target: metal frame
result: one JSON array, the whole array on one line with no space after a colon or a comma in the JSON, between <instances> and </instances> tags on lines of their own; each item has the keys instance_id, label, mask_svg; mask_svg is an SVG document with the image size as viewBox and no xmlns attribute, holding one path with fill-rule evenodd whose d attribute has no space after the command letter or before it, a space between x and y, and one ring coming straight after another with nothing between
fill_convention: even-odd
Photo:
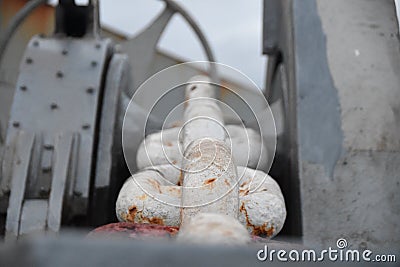
<instances>
[{"instance_id":1,"label":"metal frame","mask_svg":"<svg viewBox=\"0 0 400 267\"><path fill-rule=\"evenodd\" d=\"M269 104L280 100L282 106L284 123L284 134L278 137L276 156L270 172L273 177L277 180L285 197L287 210L287 218L281 234L299 237L302 235L302 218L300 188L299 167L297 132L297 121L296 117L297 111L297 95L295 83L295 75L293 71L294 61L294 48L292 13L293 0L264 0L264 25L263 52L268 55L266 86L265 94Z\"/></svg>"}]
</instances>

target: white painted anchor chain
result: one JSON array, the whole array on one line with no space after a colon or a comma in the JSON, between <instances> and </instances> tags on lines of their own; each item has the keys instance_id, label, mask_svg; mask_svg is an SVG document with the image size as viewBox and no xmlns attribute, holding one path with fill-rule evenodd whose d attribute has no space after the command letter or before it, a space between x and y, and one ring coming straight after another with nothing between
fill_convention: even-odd
<instances>
[{"instance_id":1,"label":"white painted anchor chain","mask_svg":"<svg viewBox=\"0 0 400 267\"><path fill-rule=\"evenodd\" d=\"M182 154L179 148L179 143L178 136L180 129L178 126L173 128L166 129L161 132L154 133L147 136L145 141L142 141L138 149L136 162L139 170L156 164L171 164L180 166L182 158ZM261 136L254 130L250 128L246 128L236 125L226 125L225 127L232 145L232 152L235 163L238 166L246 166L250 168L263 170L267 168L267 150L261 141Z\"/></svg>"},{"instance_id":2,"label":"white painted anchor chain","mask_svg":"<svg viewBox=\"0 0 400 267\"><path fill-rule=\"evenodd\" d=\"M285 203L278 184L264 172L250 168L256 168L258 163L266 162L267 153L259 135L253 129L244 129L236 125L224 126L222 113L215 99L214 90L206 78L197 76L192 79L186 89L186 99L184 115L185 124L180 128L172 128L147 136L140 146L137 153L137 165L140 171L127 180L120 191L116 206L118 220L139 223L152 223L180 227L178 239L193 242L219 242L239 244L248 242L250 238L244 229L251 234L273 237L281 230L286 216Z\"/></svg>"}]
</instances>

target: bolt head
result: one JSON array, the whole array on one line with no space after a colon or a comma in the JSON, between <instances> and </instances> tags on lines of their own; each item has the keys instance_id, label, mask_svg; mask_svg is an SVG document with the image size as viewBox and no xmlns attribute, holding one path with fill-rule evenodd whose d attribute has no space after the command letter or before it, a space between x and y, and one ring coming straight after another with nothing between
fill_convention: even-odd
<instances>
[{"instance_id":1,"label":"bolt head","mask_svg":"<svg viewBox=\"0 0 400 267\"><path fill-rule=\"evenodd\" d=\"M45 173L49 173L51 171L51 167L49 166L45 167L42 167L42 172Z\"/></svg>"},{"instance_id":2,"label":"bolt head","mask_svg":"<svg viewBox=\"0 0 400 267\"><path fill-rule=\"evenodd\" d=\"M52 144L45 144L43 145L44 149L49 150L53 150L53 148L54 148Z\"/></svg>"},{"instance_id":3,"label":"bolt head","mask_svg":"<svg viewBox=\"0 0 400 267\"><path fill-rule=\"evenodd\" d=\"M90 129L90 124L87 123L82 125L82 129L84 129L85 130Z\"/></svg>"},{"instance_id":4,"label":"bolt head","mask_svg":"<svg viewBox=\"0 0 400 267\"><path fill-rule=\"evenodd\" d=\"M53 111L54 110L58 108L58 105L55 103L51 103L50 107Z\"/></svg>"}]
</instances>

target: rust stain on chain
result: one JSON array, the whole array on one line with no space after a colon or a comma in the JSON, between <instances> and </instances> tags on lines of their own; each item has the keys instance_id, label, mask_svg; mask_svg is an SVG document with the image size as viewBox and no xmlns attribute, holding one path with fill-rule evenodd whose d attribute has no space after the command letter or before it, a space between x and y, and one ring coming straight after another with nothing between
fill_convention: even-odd
<instances>
[{"instance_id":1,"label":"rust stain on chain","mask_svg":"<svg viewBox=\"0 0 400 267\"><path fill-rule=\"evenodd\" d=\"M183 184L183 172L181 169L180 173L177 185L180 186L184 185Z\"/></svg>"},{"instance_id":2,"label":"rust stain on chain","mask_svg":"<svg viewBox=\"0 0 400 267\"><path fill-rule=\"evenodd\" d=\"M206 179L208 180L204 181L204 185L208 186L207 187L211 189L215 187L216 183L214 182L218 179L216 178L209 178L211 179Z\"/></svg>"},{"instance_id":3,"label":"rust stain on chain","mask_svg":"<svg viewBox=\"0 0 400 267\"><path fill-rule=\"evenodd\" d=\"M240 189L239 191L239 195L242 196L248 195L249 193L249 189Z\"/></svg>"},{"instance_id":4,"label":"rust stain on chain","mask_svg":"<svg viewBox=\"0 0 400 267\"><path fill-rule=\"evenodd\" d=\"M203 183L207 185L212 183L216 180L218 179L216 178L212 178L207 180Z\"/></svg>"},{"instance_id":5,"label":"rust stain on chain","mask_svg":"<svg viewBox=\"0 0 400 267\"><path fill-rule=\"evenodd\" d=\"M181 195L181 188L178 188L174 186L166 186L162 188L163 190L162 194L163 193L168 192L171 194L169 195L175 195L173 196L180 197Z\"/></svg>"},{"instance_id":6,"label":"rust stain on chain","mask_svg":"<svg viewBox=\"0 0 400 267\"><path fill-rule=\"evenodd\" d=\"M148 178L148 183L152 185L159 193L162 193L160 186L160 183L159 182L154 180L150 178L149 180Z\"/></svg>"},{"instance_id":7,"label":"rust stain on chain","mask_svg":"<svg viewBox=\"0 0 400 267\"><path fill-rule=\"evenodd\" d=\"M132 206L128 208L128 213L122 216L126 221L136 223L147 223L151 224L164 225L164 222L162 218L154 217L149 218L144 216L142 211L138 211L137 207L136 206Z\"/></svg>"},{"instance_id":8,"label":"rust stain on chain","mask_svg":"<svg viewBox=\"0 0 400 267\"><path fill-rule=\"evenodd\" d=\"M230 187L231 185L227 179L224 179L224 183L228 186Z\"/></svg>"},{"instance_id":9,"label":"rust stain on chain","mask_svg":"<svg viewBox=\"0 0 400 267\"><path fill-rule=\"evenodd\" d=\"M142 200L142 201L146 199L147 197L147 195L145 194L142 195L137 197L137 199Z\"/></svg>"},{"instance_id":10,"label":"rust stain on chain","mask_svg":"<svg viewBox=\"0 0 400 267\"><path fill-rule=\"evenodd\" d=\"M173 143L170 141L166 141L165 144L166 146L171 147L173 146Z\"/></svg>"},{"instance_id":11,"label":"rust stain on chain","mask_svg":"<svg viewBox=\"0 0 400 267\"><path fill-rule=\"evenodd\" d=\"M274 232L274 228L273 226L269 227L267 227L267 223L265 223L260 226L256 226L250 222L247 211L245 207L245 203L242 203L239 210L245 215L246 221L247 227L248 225L251 229L252 227L252 234L258 236L265 236L270 237L272 236Z\"/></svg>"}]
</instances>

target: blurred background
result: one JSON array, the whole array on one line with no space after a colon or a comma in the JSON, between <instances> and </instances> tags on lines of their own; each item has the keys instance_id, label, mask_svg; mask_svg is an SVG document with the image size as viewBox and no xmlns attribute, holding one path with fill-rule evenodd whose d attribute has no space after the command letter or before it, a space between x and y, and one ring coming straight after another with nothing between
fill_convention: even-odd
<instances>
[{"instance_id":1,"label":"blurred background","mask_svg":"<svg viewBox=\"0 0 400 267\"><path fill-rule=\"evenodd\" d=\"M340 237L345 237L354 248L399 249L400 237L399 217L400 143L398 136L400 129L399 84L400 58L399 39L398 2L390 0L306 0L200 1L176 1L188 10L204 32L216 57L216 61L237 68L254 81L270 104L275 106L274 115L282 124L271 174L281 186L287 206L288 216L280 236L291 237L311 246L329 246ZM15 129L7 126L14 94L24 94L19 90L15 90L19 73L19 67L27 44L33 35L41 33L51 35L54 27L54 7L42 5L22 24L5 53L0 71L0 143L4 145ZM155 18L165 4L160 1L101 0L100 12L103 33L122 46ZM167 66L186 61L207 59L196 36L180 15L174 16L161 37L156 59ZM2 31L13 16L28 1L22 0L4 0L0 2ZM236 76L223 81L252 95L248 87L235 84ZM15 108L17 115L45 118L48 114L22 114ZM124 51L131 57L139 55L129 50ZM40 104L48 105L47 100L39 99ZM71 101L68 106L76 105L77 101ZM89 1L76 1L83 5ZM232 100L222 94L227 102ZM255 96L252 104L258 104Z\"/></svg>"}]
</instances>

